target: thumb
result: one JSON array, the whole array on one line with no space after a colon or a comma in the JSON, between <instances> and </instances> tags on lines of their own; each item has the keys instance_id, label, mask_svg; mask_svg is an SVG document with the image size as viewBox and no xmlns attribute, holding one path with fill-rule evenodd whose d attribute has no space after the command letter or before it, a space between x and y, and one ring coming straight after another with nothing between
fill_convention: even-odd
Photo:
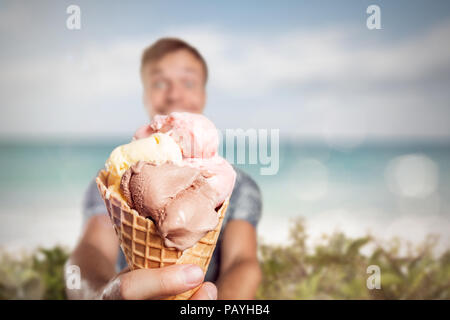
<instances>
[{"instance_id":1,"label":"thumb","mask_svg":"<svg viewBox=\"0 0 450 320\"><path fill-rule=\"evenodd\" d=\"M120 278L120 290L121 296L125 299L159 299L174 295L179 294L194 288L201 284L204 278L204 274L201 268L195 265L190 264L188 265L174 265L167 267L151 269L142 269L136 270L123 274Z\"/></svg>"}]
</instances>

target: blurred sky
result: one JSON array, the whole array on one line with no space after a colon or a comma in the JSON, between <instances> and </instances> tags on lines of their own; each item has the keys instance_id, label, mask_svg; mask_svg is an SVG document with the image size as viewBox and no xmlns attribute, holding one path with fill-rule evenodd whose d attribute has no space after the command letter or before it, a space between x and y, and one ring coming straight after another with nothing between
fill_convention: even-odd
<instances>
[{"instance_id":1,"label":"blurred sky","mask_svg":"<svg viewBox=\"0 0 450 320\"><path fill-rule=\"evenodd\" d=\"M141 101L141 87L138 73L140 54L145 47L162 36L177 36L189 41L205 55L210 68L209 96L206 113L220 128L281 128L281 134L296 136L349 136L363 139L368 137L387 138L450 138L450 1L149 1L72 1L0 1L0 134L3 138L27 136L40 137L58 136L93 137L129 135L147 120ZM366 7L377 3L381 8L382 30L367 30L366 25ZM67 8L71 3L81 6L81 30L66 29Z\"/></svg>"}]
</instances>

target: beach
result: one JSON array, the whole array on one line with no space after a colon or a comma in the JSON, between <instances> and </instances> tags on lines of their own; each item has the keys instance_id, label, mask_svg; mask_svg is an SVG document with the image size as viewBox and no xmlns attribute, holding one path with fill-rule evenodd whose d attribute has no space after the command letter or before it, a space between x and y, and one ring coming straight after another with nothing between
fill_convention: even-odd
<instances>
[{"instance_id":1,"label":"beach","mask_svg":"<svg viewBox=\"0 0 450 320\"><path fill-rule=\"evenodd\" d=\"M450 202L450 143L445 142L409 141L368 141L347 150L337 150L323 141L282 138L280 142L280 166L277 175L260 175L260 165L236 165L256 179L263 196L263 215L258 228L258 237L262 243L284 243L289 235L289 228L293 220L302 216L311 242L320 241L322 235L340 231L351 237L363 236L369 233L380 239L388 240L397 237L415 243L421 243L428 234L440 235L438 250L450 249ZM71 248L75 245L82 230L82 207L83 195L88 184L95 176L114 147L127 141L126 137L114 139L71 140L3 141L0 145L0 194L2 223L0 227L0 246L7 250L31 250L37 246L52 247L58 244ZM406 169L409 173L402 175Z\"/></svg>"}]
</instances>

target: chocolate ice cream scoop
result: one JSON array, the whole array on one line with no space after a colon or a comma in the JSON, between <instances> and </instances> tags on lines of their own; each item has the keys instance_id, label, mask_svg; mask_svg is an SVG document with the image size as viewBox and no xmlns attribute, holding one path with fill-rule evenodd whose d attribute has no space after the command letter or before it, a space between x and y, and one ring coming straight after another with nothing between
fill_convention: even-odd
<instances>
[{"instance_id":1,"label":"chocolate ice cream scoop","mask_svg":"<svg viewBox=\"0 0 450 320\"><path fill-rule=\"evenodd\" d=\"M142 216L151 218L154 222L167 247L173 247L179 250L184 250L192 246L208 232L214 229L218 223L218 214L215 210L215 203L217 194L206 180L207 173L199 169L186 166L178 166L170 162L159 165L144 161L139 161L125 172L121 180L120 189L129 206L134 209Z\"/></svg>"}]
</instances>

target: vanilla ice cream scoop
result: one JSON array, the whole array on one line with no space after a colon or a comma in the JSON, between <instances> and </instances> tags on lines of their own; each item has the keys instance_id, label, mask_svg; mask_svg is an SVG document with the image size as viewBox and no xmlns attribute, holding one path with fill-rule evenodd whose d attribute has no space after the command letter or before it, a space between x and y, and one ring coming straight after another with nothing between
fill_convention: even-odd
<instances>
[{"instance_id":1,"label":"vanilla ice cream scoop","mask_svg":"<svg viewBox=\"0 0 450 320\"><path fill-rule=\"evenodd\" d=\"M156 164L160 164L169 161L180 164L182 160L182 154L180 148L173 138L166 134L162 133L155 133L144 139L135 140L127 144L118 147L114 149L105 164L105 166L111 176L112 180L119 180L125 171L134 164L141 160L146 161L150 161Z\"/></svg>"}]
</instances>

